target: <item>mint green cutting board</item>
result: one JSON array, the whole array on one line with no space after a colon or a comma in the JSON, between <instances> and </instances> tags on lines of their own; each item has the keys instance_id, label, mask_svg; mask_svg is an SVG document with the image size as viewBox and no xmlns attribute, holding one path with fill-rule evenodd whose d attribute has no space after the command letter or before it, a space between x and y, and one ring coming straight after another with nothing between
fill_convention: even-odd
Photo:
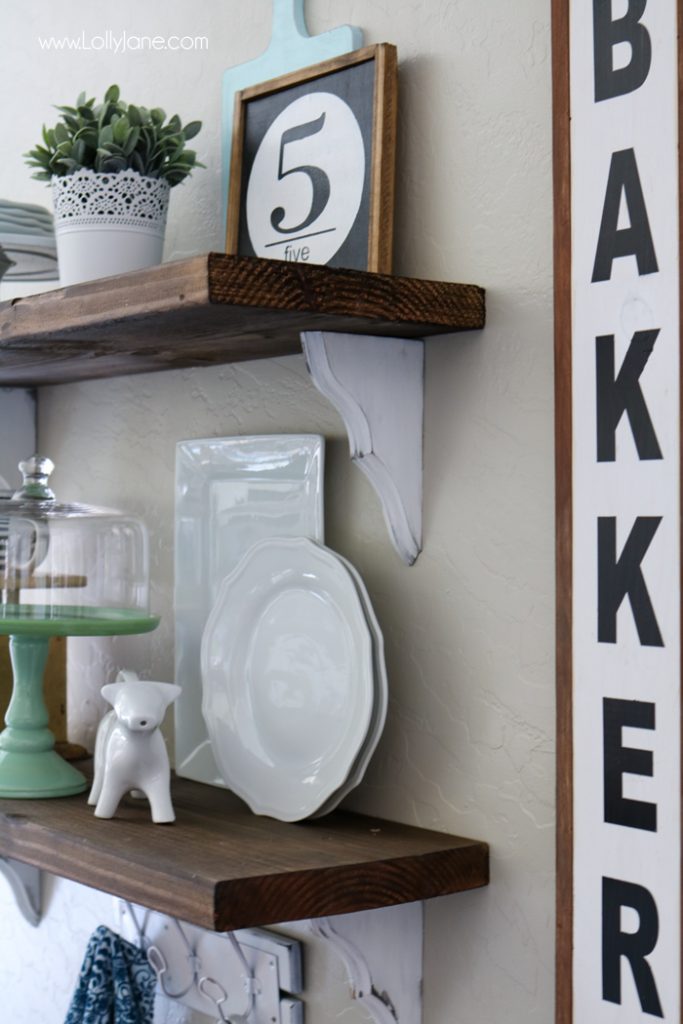
<instances>
[{"instance_id":1,"label":"mint green cutting board","mask_svg":"<svg viewBox=\"0 0 683 1024\"><path fill-rule=\"evenodd\" d=\"M223 128L222 151L222 187L223 221L225 225L232 139L234 95L239 90L359 48L363 46L363 29L350 26L341 26L315 36L310 36L305 25L304 0L273 0L273 15L271 40L265 52L253 60L229 69L224 72L222 94L222 124Z\"/></svg>"}]
</instances>

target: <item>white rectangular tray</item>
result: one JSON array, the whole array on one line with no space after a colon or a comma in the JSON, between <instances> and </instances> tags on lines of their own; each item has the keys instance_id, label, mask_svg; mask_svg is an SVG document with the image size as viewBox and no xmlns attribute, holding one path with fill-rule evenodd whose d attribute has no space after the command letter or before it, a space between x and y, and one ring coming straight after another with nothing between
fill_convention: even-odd
<instances>
[{"instance_id":1,"label":"white rectangular tray","mask_svg":"<svg viewBox=\"0 0 683 1024\"><path fill-rule=\"evenodd\" d=\"M324 542L324 504L323 499L324 439L317 435L279 435L201 439L178 442L176 457L175 570L175 680L183 689L175 705L176 774L204 783L224 786L217 769L201 711L202 695L200 664L200 647L203 630L222 579L232 570L254 542L272 536L301 536Z\"/></svg>"}]
</instances>

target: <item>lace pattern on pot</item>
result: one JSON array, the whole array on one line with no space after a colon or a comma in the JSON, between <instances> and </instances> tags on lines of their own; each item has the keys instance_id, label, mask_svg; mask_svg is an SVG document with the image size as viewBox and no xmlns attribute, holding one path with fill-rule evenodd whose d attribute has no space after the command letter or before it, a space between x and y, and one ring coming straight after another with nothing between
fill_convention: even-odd
<instances>
[{"instance_id":1,"label":"lace pattern on pot","mask_svg":"<svg viewBox=\"0 0 683 1024\"><path fill-rule=\"evenodd\" d=\"M130 169L116 173L98 173L88 169L82 169L70 175L52 178L53 202L56 222L84 225L99 225L108 224L137 227L146 226L158 228L165 225L168 206L170 187L165 179L145 177Z\"/></svg>"}]
</instances>

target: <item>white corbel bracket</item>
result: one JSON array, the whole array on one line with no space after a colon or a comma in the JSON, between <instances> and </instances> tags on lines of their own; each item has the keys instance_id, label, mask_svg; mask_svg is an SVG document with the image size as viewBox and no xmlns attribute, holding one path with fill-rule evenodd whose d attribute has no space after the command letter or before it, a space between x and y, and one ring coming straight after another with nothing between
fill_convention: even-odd
<instances>
[{"instance_id":1,"label":"white corbel bracket","mask_svg":"<svg viewBox=\"0 0 683 1024\"><path fill-rule=\"evenodd\" d=\"M316 387L335 406L343 421L348 435L351 458L365 473L379 496L392 541L401 558L410 566L416 559L422 547L422 456L424 389L424 341L390 337L355 335L327 332L303 332L301 341L309 372Z\"/></svg>"},{"instance_id":2,"label":"white corbel bracket","mask_svg":"<svg viewBox=\"0 0 683 1024\"><path fill-rule=\"evenodd\" d=\"M422 1016L423 903L414 903L351 914L310 920L311 933L327 941L342 960L346 968L353 998L361 1004L376 1024L420 1024Z\"/></svg>"},{"instance_id":3,"label":"white corbel bracket","mask_svg":"<svg viewBox=\"0 0 683 1024\"><path fill-rule=\"evenodd\" d=\"M0 873L6 878L10 885L21 913L31 926L38 927L42 917L42 873L40 869L9 857L0 856Z\"/></svg>"}]
</instances>

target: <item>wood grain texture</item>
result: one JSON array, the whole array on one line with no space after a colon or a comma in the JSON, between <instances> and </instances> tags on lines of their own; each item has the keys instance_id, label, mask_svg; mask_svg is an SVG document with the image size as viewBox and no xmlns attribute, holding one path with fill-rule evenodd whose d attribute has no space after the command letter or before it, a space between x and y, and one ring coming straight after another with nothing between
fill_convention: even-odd
<instances>
[{"instance_id":1,"label":"wood grain texture","mask_svg":"<svg viewBox=\"0 0 683 1024\"><path fill-rule=\"evenodd\" d=\"M555 399L556 513L557 774L556 779L557 829L556 850L557 888L556 907L556 1024L572 1024L573 894L573 836L572 639L572 361L570 102L569 79L569 0L552 0L553 87L554 270L555 302Z\"/></svg>"},{"instance_id":2,"label":"wood grain texture","mask_svg":"<svg viewBox=\"0 0 683 1024\"><path fill-rule=\"evenodd\" d=\"M373 124L373 150L371 180L371 200L368 239L368 269L388 274L392 273L395 187L395 169L398 99L397 54L396 48L389 44L380 44L377 48Z\"/></svg>"},{"instance_id":3,"label":"wood grain texture","mask_svg":"<svg viewBox=\"0 0 683 1024\"><path fill-rule=\"evenodd\" d=\"M84 575L47 575L41 574L30 576L20 573L10 576L0 575L0 590L8 590L14 592L24 590L41 589L82 588L88 585L88 577Z\"/></svg>"},{"instance_id":4,"label":"wood grain texture","mask_svg":"<svg viewBox=\"0 0 683 1024\"><path fill-rule=\"evenodd\" d=\"M209 929L224 930L361 910L429 898L479 887L488 884L488 848L483 843L340 812L315 821L292 825L253 815L232 793L181 779L174 779L173 797L178 821L172 826L152 826L146 803L130 800L121 805L114 820L97 820L83 797L38 801L0 800L0 853Z\"/></svg>"},{"instance_id":5,"label":"wood grain texture","mask_svg":"<svg viewBox=\"0 0 683 1024\"><path fill-rule=\"evenodd\" d=\"M238 251L240 211L242 188L242 168L244 149L244 137L245 127L243 91L235 92L233 110L233 124L227 204L225 252L234 256Z\"/></svg>"},{"instance_id":6,"label":"wood grain texture","mask_svg":"<svg viewBox=\"0 0 683 1024\"><path fill-rule=\"evenodd\" d=\"M242 90L242 95L245 100L261 97L310 81L316 80L327 75L366 61L375 59L379 46L388 46L392 44L372 44L346 54L342 54L303 68L296 69L281 76L248 87Z\"/></svg>"},{"instance_id":7,"label":"wood grain texture","mask_svg":"<svg viewBox=\"0 0 683 1024\"><path fill-rule=\"evenodd\" d=\"M681 151L681 140L683 140L683 46L681 42L681 32L683 28L683 0L677 0L678 46L678 136L679 143L678 156L678 200L679 290L679 403L683 402L683 344L681 332L683 328L683 254L680 249L683 244L683 155ZM680 418L679 453L679 473L680 507L683 508L683 413ZM682 813L681 820L683 820L683 701L681 705L680 748L682 755L680 759ZM681 919L681 933L679 951L679 967L681 983L683 987L683 913ZM679 637L683 637L683 601L680 601ZM681 564L680 587L679 593L683 596L683 558ZM680 869L681 875L681 891L683 891L683 850L682 848ZM681 532L682 536L681 549L683 551L683 516L681 522ZM681 666L681 685L683 693L683 660ZM683 1007L683 989L679 1000Z\"/></svg>"},{"instance_id":8,"label":"wood grain texture","mask_svg":"<svg viewBox=\"0 0 683 1024\"><path fill-rule=\"evenodd\" d=\"M314 330L420 338L431 335L483 328L485 319L484 291L477 286L418 280L321 266L312 266L212 253L130 274L117 276L0 304L0 385L30 386L278 356L301 352L300 332Z\"/></svg>"}]
</instances>

